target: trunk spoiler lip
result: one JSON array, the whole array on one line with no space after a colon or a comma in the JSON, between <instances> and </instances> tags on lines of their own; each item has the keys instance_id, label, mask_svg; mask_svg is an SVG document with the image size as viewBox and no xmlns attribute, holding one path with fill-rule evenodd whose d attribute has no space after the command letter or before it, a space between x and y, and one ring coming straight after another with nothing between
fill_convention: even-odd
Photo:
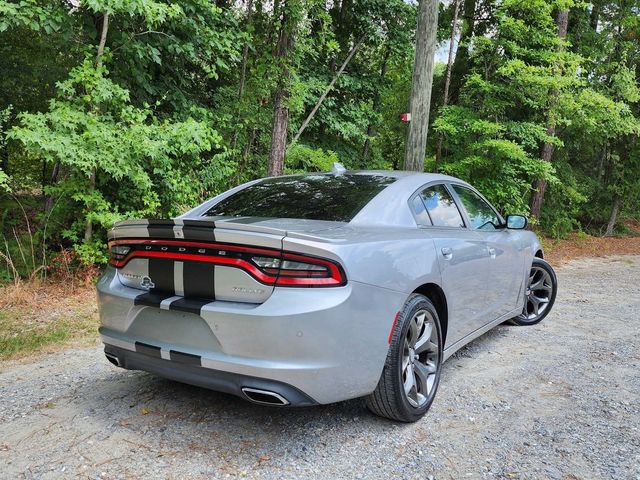
<instances>
[{"instance_id":1,"label":"trunk spoiler lip","mask_svg":"<svg viewBox=\"0 0 640 480\"><path fill-rule=\"evenodd\" d=\"M191 219L183 218L177 218L173 219L134 219L119 221L113 224L111 231L116 231L122 228L138 226L140 227L155 226L196 227L194 228L226 229L262 233L285 236L287 232L286 230L273 227L269 227L245 223L235 223L227 221Z\"/></svg>"},{"instance_id":2,"label":"trunk spoiler lip","mask_svg":"<svg viewBox=\"0 0 640 480\"><path fill-rule=\"evenodd\" d=\"M129 219L116 222L108 232L108 239L111 240L122 238L126 238L126 235L121 237L118 234L120 230L124 230L128 227L167 226L200 228L218 230L229 230L270 235L279 236L281 240L287 237L333 243L342 243L338 240L334 239L328 239L323 236L322 232L336 228L342 228L345 226L320 228L314 231L299 231L269 226L259 225L248 223L236 223L231 220L210 220L191 218L175 218L171 219Z\"/></svg>"}]
</instances>

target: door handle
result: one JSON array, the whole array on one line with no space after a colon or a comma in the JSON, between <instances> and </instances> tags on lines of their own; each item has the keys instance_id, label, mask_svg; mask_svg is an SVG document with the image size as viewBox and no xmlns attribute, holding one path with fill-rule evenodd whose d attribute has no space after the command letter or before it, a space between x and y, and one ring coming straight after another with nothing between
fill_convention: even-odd
<instances>
[{"instance_id":1,"label":"door handle","mask_svg":"<svg viewBox=\"0 0 640 480\"><path fill-rule=\"evenodd\" d=\"M495 259L496 257L496 252L495 248L491 247L489 247L488 250L492 259Z\"/></svg>"},{"instance_id":2,"label":"door handle","mask_svg":"<svg viewBox=\"0 0 640 480\"><path fill-rule=\"evenodd\" d=\"M453 252L451 248L449 247L444 247L441 249L442 255L443 255L445 259L450 260L452 257L453 256Z\"/></svg>"}]
</instances>

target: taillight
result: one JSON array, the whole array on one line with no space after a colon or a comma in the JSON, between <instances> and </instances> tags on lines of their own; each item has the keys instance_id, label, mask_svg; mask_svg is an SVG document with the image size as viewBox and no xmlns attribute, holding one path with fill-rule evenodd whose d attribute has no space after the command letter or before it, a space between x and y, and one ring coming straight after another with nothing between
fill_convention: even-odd
<instances>
[{"instance_id":1,"label":"taillight","mask_svg":"<svg viewBox=\"0 0 640 480\"><path fill-rule=\"evenodd\" d=\"M346 278L342 269L337 263L326 259L304 255L284 252L281 258L274 258L258 256L252 257L252 261L264 272L268 274L277 275L275 285L282 286L338 286L346 284Z\"/></svg>"},{"instance_id":2,"label":"taillight","mask_svg":"<svg viewBox=\"0 0 640 480\"><path fill-rule=\"evenodd\" d=\"M336 262L324 258L263 248L235 245L169 240L140 239L114 240L109 243L109 263L116 268L121 268L133 258L166 258L181 261L192 261L209 263L242 269L260 282L269 285L297 287L328 287L345 285L347 281L342 267Z\"/></svg>"},{"instance_id":3,"label":"taillight","mask_svg":"<svg viewBox=\"0 0 640 480\"><path fill-rule=\"evenodd\" d=\"M109 245L109 262L112 264L122 261L127 255L131 251L131 247L124 245L112 244Z\"/></svg>"}]
</instances>

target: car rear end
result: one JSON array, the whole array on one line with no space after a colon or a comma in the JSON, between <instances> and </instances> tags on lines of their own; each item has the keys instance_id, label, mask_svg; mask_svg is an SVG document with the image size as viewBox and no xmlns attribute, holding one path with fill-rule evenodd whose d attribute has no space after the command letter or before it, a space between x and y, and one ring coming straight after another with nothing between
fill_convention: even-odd
<instances>
[{"instance_id":1,"label":"car rear end","mask_svg":"<svg viewBox=\"0 0 640 480\"><path fill-rule=\"evenodd\" d=\"M214 208L211 214L171 220L135 220L118 223L109 233L110 262L98 285L101 322L100 332L107 357L113 363L124 368L143 370L180 381L238 395L258 403L299 406L333 402L365 395L375 388L386 354L388 329L402 297L398 293L349 279L347 254L351 249L321 234L346 222L311 219L270 220L266 217L222 216Z\"/></svg>"}]
</instances>

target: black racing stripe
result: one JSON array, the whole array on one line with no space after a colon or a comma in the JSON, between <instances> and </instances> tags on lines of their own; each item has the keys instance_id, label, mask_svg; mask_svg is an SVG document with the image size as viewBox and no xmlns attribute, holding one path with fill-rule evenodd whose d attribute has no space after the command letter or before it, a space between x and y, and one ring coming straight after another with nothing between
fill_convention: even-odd
<instances>
[{"instance_id":1,"label":"black racing stripe","mask_svg":"<svg viewBox=\"0 0 640 480\"><path fill-rule=\"evenodd\" d=\"M201 366L201 356L178 351L170 350L170 359L177 362L187 364Z\"/></svg>"},{"instance_id":2,"label":"black racing stripe","mask_svg":"<svg viewBox=\"0 0 640 480\"><path fill-rule=\"evenodd\" d=\"M213 242L215 241L215 235L213 229L206 227L201 227L185 226L182 228L183 238L186 240L202 241Z\"/></svg>"},{"instance_id":3,"label":"black racing stripe","mask_svg":"<svg viewBox=\"0 0 640 480\"><path fill-rule=\"evenodd\" d=\"M158 358L161 358L161 348L156 346L151 345L140 342L135 342L135 349L137 353L139 353Z\"/></svg>"},{"instance_id":4,"label":"black racing stripe","mask_svg":"<svg viewBox=\"0 0 640 480\"><path fill-rule=\"evenodd\" d=\"M154 285L153 287L153 291L158 292L165 292L174 294L175 290L174 283L174 259L156 258L149 258L148 263L148 275Z\"/></svg>"},{"instance_id":5,"label":"black racing stripe","mask_svg":"<svg viewBox=\"0 0 640 480\"><path fill-rule=\"evenodd\" d=\"M148 234L150 238L155 238L174 239L174 233L173 228L175 224L174 220L167 219L149 219L147 227Z\"/></svg>"},{"instance_id":6,"label":"black racing stripe","mask_svg":"<svg viewBox=\"0 0 640 480\"><path fill-rule=\"evenodd\" d=\"M146 227L150 238L169 239L173 239L175 236L173 226L157 225L150 225Z\"/></svg>"},{"instance_id":7,"label":"black racing stripe","mask_svg":"<svg viewBox=\"0 0 640 480\"><path fill-rule=\"evenodd\" d=\"M181 311L185 312L192 313L199 315L202 307L207 304L211 302L211 300L207 299L181 298L181 299L174 301L170 304L169 309L175 311Z\"/></svg>"},{"instance_id":8,"label":"black racing stripe","mask_svg":"<svg viewBox=\"0 0 640 480\"><path fill-rule=\"evenodd\" d=\"M138 295L134 300L134 305L155 307L159 307L162 301L174 295L169 294L154 292L149 292L142 294Z\"/></svg>"},{"instance_id":9,"label":"black racing stripe","mask_svg":"<svg viewBox=\"0 0 640 480\"><path fill-rule=\"evenodd\" d=\"M224 221L225 223L246 224L250 224L268 220L276 218L277 217L243 217L241 218L233 219Z\"/></svg>"},{"instance_id":10,"label":"black racing stripe","mask_svg":"<svg viewBox=\"0 0 640 480\"><path fill-rule=\"evenodd\" d=\"M158 225L167 225L171 226L175 225L175 221L171 219L148 219L148 222L150 226L151 224Z\"/></svg>"},{"instance_id":11,"label":"black racing stripe","mask_svg":"<svg viewBox=\"0 0 640 480\"><path fill-rule=\"evenodd\" d=\"M200 262L183 262L183 274L184 296L188 298L211 299L211 301L215 300L214 279L215 266L213 264Z\"/></svg>"},{"instance_id":12,"label":"black racing stripe","mask_svg":"<svg viewBox=\"0 0 640 480\"><path fill-rule=\"evenodd\" d=\"M182 222L184 226L188 226L204 228L215 228L215 222L211 221L201 220L197 220L183 219Z\"/></svg>"}]
</instances>

